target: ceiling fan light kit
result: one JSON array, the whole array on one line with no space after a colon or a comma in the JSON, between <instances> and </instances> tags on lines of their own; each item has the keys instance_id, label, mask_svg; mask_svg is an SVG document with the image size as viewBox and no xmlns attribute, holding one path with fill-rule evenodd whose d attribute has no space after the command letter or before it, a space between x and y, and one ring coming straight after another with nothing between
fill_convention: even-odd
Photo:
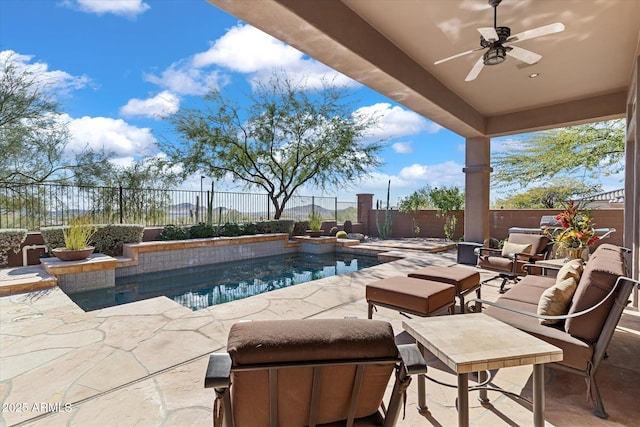
<instances>
[{"instance_id":1,"label":"ceiling fan light kit","mask_svg":"<svg viewBox=\"0 0 640 427\"><path fill-rule=\"evenodd\" d=\"M533 29L524 31L511 37L511 28L504 26L497 26L497 7L503 0L488 0L489 5L494 8L494 27L477 28L480 35L480 47L461 53L452 56L435 62L435 65L481 50L487 49L485 53L479 58L465 79L465 81L472 81L477 77L484 66L498 65L506 60L508 55L528 64L533 64L537 62L541 59L540 55L523 48L516 46L504 45L508 43L512 44L526 40L551 34L560 32L564 30L564 25L560 23L556 23Z\"/></svg>"}]
</instances>

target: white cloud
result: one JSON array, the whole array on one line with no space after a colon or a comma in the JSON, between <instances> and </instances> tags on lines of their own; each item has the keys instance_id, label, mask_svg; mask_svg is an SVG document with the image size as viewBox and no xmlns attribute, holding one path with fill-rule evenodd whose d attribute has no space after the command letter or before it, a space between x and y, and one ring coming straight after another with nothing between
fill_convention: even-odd
<instances>
[{"instance_id":1,"label":"white cloud","mask_svg":"<svg viewBox=\"0 0 640 427\"><path fill-rule=\"evenodd\" d=\"M392 148L396 153L403 154L409 154L413 152L413 149L411 145L411 142L399 142L392 144Z\"/></svg>"},{"instance_id":2,"label":"white cloud","mask_svg":"<svg viewBox=\"0 0 640 427\"><path fill-rule=\"evenodd\" d=\"M136 98L129 100L127 104L120 108L120 114L127 117L142 116L154 118L158 119L163 118L178 111L180 103L180 99L175 95L168 91L163 91L155 96L144 100Z\"/></svg>"},{"instance_id":3,"label":"white cloud","mask_svg":"<svg viewBox=\"0 0 640 427\"><path fill-rule=\"evenodd\" d=\"M254 73L264 69L281 68L288 68L297 64L304 57L301 52L249 25L239 25L232 28L224 35L213 43L207 51L194 55L192 63L195 68L202 68L214 65L225 67L233 71L244 73Z\"/></svg>"},{"instance_id":4,"label":"white cloud","mask_svg":"<svg viewBox=\"0 0 640 427\"><path fill-rule=\"evenodd\" d=\"M71 91L81 89L89 84L90 80L86 75L80 76L74 76L66 72L59 70L49 70L48 64L41 62L31 62L34 56L21 54L11 50L0 51L0 62L5 63L12 62L18 71L30 73L33 78L43 91L53 96L68 95Z\"/></svg>"},{"instance_id":5,"label":"white cloud","mask_svg":"<svg viewBox=\"0 0 640 427\"><path fill-rule=\"evenodd\" d=\"M172 64L158 76L153 74L144 74L143 79L179 95L202 95L212 89L219 88L228 81L228 77L223 75L216 71L208 72L191 67L188 62L180 61Z\"/></svg>"},{"instance_id":6,"label":"white cloud","mask_svg":"<svg viewBox=\"0 0 640 427\"><path fill-rule=\"evenodd\" d=\"M357 109L353 114L354 116L363 115L374 115L380 118L379 125L377 128L371 129L370 138L379 139L393 139L418 134L422 132L435 133L442 129L442 127L428 120L422 116L410 110L406 110L399 106L392 106L388 103L379 103L368 106L364 106Z\"/></svg>"},{"instance_id":7,"label":"white cloud","mask_svg":"<svg viewBox=\"0 0 640 427\"><path fill-rule=\"evenodd\" d=\"M74 153L79 152L88 147L98 150L104 149L113 152L116 158L139 157L152 155L157 143L149 128L140 128L130 125L123 120L104 117L90 117L86 116L74 119L65 114L62 119L68 122L69 131L71 135L69 143L66 148L67 152Z\"/></svg>"},{"instance_id":8,"label":"white cloud","mask_svg":"<svg viewBox=\"0 0 640 427\"><path fill-rule=\"evenodd\" d=\"M141 14L150 9L149 5L141 0L64 0L61 4L72 9L88 13L93 13L99 15L110 13L116 15L124 16L129 18L133 18Z\"/></svg>"},{"instance_id":9,"label":"white cloud","mask_svg":"<svg viewBox=\"0 0 640 427\"><path fill-rule=\"evenodd\" d=\"M453 186L464 187L464 180L463 165L453 161L447 161L442 163L434 165L424 165L416 164L403 168L399 173L399 177L404 180L418 184L418 188L428 184L432 187Z\"/></svg>"},{"instance_id":10,"label":"white cloud","mask_svg":"<svg viewBox=\"0 0 640 427\"><path fill-rule=\"evenodd\" d=\"M253 88L271 78L274 70L283 70L292 81L301 81L308 90L320 89L325 81L344 87L353 87L360 84L315 60L306 57L299 51L255 28L248 25L239 25L232 28L224 35L215 41L207 51L198 53L189 58L176 61L159 74L145 74L144 79L180 95L201 95L212 89L222 87L230 82L230 77L223 70L246 74Z\"/></svg>"}]
</instances>

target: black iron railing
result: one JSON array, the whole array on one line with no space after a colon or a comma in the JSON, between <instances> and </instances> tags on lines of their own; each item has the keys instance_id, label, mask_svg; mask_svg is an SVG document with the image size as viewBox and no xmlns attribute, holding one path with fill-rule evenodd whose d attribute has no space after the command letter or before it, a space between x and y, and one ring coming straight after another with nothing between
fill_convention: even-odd
<instances>
[{"instance_id":1,"label":"black iron railing","mask_svg":"<svg viewBox=\"0 0 640 427\"><path fill-rule=\"evenodd\" d=\"M201 222L210 222L214 224L253 222L274 219L274 209L267 195L255 193L144 189L132 189L121 187L82 187L49 183L23 184L0 182L0 228L23 228L34 230L47 226L68 224L74 215L90 215L95 223L139 223L149 226L163 226L168 224L191 225ZM306 220L313 209L325 219L342 222L347 219L355 221L357 203L353 202L338 202L336 197L294 196L289 201L281 219Z\"/></svg>"}]
</instances>

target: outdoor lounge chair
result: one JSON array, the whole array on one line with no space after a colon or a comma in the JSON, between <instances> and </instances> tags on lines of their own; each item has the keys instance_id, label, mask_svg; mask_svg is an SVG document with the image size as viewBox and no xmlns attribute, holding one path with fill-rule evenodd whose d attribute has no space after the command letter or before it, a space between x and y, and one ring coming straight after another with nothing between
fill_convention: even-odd
<instances>
[{"instance_id":1,"label":"outdoor lounge chair","mask_svg":"<svg viewBox=\"0 0 640 427\"><path fill-rule=\"evenodd\" d=\"M391 325L383 321L358 319L309 319L242 322L233 325L228 336L227 353L215 353L210 356L204 387L215 387L214 426L314 426L318 425L345 426L393 426L398 419L405 391L410 381L410 374L426 373L426 366L416 344L396 346ZM386 411L380 409L390 376L395 371L395 381Z\"/></svg>"},{"instance_id":2,"label":"outdoor lounge chair","mask_svg":"<svg viewBox=\"0 0 640 427\"><path fill-rule=\"evenodd\" d=\"M601 244L591 256L579 278L574 294L555 291L561 289L569 276L573 275L570 264L559 269L557 278L530 274L524 277L519 285L508 291L495 302L480 300L486 308L484 313L563 349L563 360L547 365L585 377L587 384L587 393L594 406L593 413L600 418L606 418L607 414L596 381L596 373L605 356L607 348L633 288L640 282L626 277L628 273L625 256L630 250L609 244ZM562 310L563 314L551 315L542 313ZM559 310L563 305L567 309Z\"/></svg>"},{"instance_id":3,"label":"outdoor lounge chair","mask_svg":"<svg viewBox=\"0 0 640 427\"><path fill-rule=\"evenodd\" d=\"M549 240L547 236L539 234L511 233L509 236L502 249L495 249L483 247L477 248L478 254L477 266L481 268L498 272L497 275L481 282L484 283L497 278L503 278L499 291L501 293L505 292L504 288L508 280L519 281L518 277L525 275L524 264L531 263L546 258L550 248Z\"/></svg>"}]
</instances>

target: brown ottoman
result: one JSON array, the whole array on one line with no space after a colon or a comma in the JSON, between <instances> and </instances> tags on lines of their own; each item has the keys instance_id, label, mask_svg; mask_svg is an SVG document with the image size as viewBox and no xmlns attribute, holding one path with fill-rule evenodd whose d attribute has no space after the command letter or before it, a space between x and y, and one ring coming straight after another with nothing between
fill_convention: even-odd
<instances>
[{"instance_id":1,"label":"brown ottoman","mask_svg":"<svg viewBox=\"0 0 640 427\"><path fill-rule=\"evenodd\" d=\"M449 313L453 315L453 309L456 291L454 286L444 283L407 277L397 276L376 281L366 285L366 299L368 303L368 319L372 318L374 306L380 306L421 316L431 316L437 314L445 309L449 309Z\"/></svg>"},{"instance_id":2,"label":"brown ottoman","mask_svg":"<svg viewBox=\"0 0 640 427\"><path fill-rule=\"evenodd\" d=\"M455 286L456 294L460 301L461 312L465 314L465 306L464 301L465 295L475 290L478 299L481 299L481 291L480 276L479 272L470 269L454 266L447 267L443 266L428 266L408 274L409 277L431 281L440 282ZM476 302L476 311L481 311L480 303Z\"/></svg>"}]
</instances>

